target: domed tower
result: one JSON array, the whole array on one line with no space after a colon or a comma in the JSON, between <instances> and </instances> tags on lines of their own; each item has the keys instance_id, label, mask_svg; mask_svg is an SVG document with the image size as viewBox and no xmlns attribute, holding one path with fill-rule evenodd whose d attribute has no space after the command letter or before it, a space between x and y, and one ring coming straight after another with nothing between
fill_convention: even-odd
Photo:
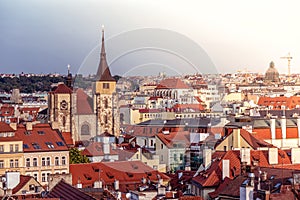
<instances>
[{"instance_id":1,"label":"domed tower","mask_svg":"<svg viewBox=\"0 0 300 200\"><path fill-rule=\"evenodd\" d=\"M276 68L275 67L273 60L271 63L270 61L270 65L268 69L265 74L265 82L279 82L280 80L279 78L279 74Z\"/></svg>"}]
</instances>

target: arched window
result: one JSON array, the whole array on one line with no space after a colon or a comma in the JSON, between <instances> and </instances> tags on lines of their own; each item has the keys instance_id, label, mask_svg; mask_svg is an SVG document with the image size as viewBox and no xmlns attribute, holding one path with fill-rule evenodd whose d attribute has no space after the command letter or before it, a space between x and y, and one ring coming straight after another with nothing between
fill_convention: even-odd
<instances>
[{"instance_id":1,"label":"arched window","mask_svg":"<svg viewBox=\"0 0 300 200\"><path fill-rule=\"evenodd\" d=\"M81 127L81 135L90 135L90 128L88 124L86 123L87 124L83 124Z\"/></svg>"},{"instance_id":2,"label":"arched window","mask_svg":"<svg viewBox=\"0 0 300 200\"><path fill-rule=\"evenodd\" d=\"M55 165L58 166L59 164L59 157L55 157Z\"/></svg>"},{"instance_id":3,"label":"arched window","mask_svg":"<svg viewBox=\"0 0 300 200\"><path fill-rule=\"evenodd\" d=\"M37 165L37 158L33 158L33 166L36 167Z\"/></svg>"},{"instance_id":4,"label":"arched window","mask_svg":"<svg viewBox=\"0 0 300 200\"><path fill-rule=\"evenodd\" d=\"M64 155L62 158L62 165L66 165L66 157Z\"/></svg>"}]
</instances>

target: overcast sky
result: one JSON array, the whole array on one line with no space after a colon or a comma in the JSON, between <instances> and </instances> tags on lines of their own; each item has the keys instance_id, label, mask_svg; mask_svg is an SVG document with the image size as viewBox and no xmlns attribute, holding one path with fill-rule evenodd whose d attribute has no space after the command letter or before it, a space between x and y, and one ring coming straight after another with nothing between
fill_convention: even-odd
<instances>
[{"instance_id":1,"label":"overcast sky","mask_svg":"<svg viewBox=\"0 0 300 200\"><path fill-rule=\"evenodd\" d=\"M98 56L101 30L101 25L105 25L106 46L109 63L116 59L117 55L114 50L132 51L131 43L140 44L131 36L129 41L116 43L123 37L116 37L134 30L140 30L144 28L160 29L169 31L174 37L169 42L178 46L162 46L168 50L158 56L158 49L163 48L156 43L152 45L153 49L137 53L123 54L122 58L112 64L114 74L128 74L133 71L137 73L146 74L156 70L164 71L168 69L176 73L183 73L181 69L187 69L188 65L202 65L197 68L214 68L221 73L231 73L240 70L245 70L264 73L268 68L270 61L274 61L276 67L281 74L287 73L287 61L279 58L290 52L293 57L291 68L291 73L300 73L300 21L299 1L254 0L250 1L232 0L196 0L192 1L174 0L73 0L0 0L0 73L65 73L67 69L67 64L71 64L71 72L76 73L82 70L86 63L96 70L98 63L98 57L92 58L94 53ZM181 48L183 43L197 43L198 47L192 46ZM151 34L147 33L147 47L151 46ZM208 61L203 63L194 62L195 57ZM170 38L162 34L160 38L162 43ZM192 67L187 73L193 73ZM142 44L140 48L144 48L146 44ZM96 60L88 63L89 59ZM127 68L122 72L121 67ZM135 38L144 38L139 35ZM173 58L178 57L180 62ZM173 52L172 57L169 52Z\"/></svg>"}]
</instances>

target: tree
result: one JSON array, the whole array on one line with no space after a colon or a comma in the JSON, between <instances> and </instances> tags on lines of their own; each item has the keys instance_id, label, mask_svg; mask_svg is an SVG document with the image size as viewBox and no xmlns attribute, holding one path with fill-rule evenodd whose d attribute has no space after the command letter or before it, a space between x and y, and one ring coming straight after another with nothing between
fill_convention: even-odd
<instances>
[{"instance_id":1,"label":"tree","mask_svg":"<svg viewBox=\"0 0 300 200\"><path fill-rule=\"evenodd\" d=\"M88 163L91 161L84 155L82 155L81 151L80 151L76 148L72 148L72 150L71 148L69 152L70 158L70 164Z\"/></svg>"}]
</instances>

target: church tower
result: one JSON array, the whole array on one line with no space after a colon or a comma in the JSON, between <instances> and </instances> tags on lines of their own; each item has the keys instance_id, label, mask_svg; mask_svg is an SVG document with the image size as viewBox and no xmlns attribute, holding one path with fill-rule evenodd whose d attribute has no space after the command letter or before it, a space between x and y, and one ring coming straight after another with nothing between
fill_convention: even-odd
<instances>
[{"instance_id":1,"label":"church tower","mask_svg":"<svg viewBox=\"0 0 300 200\"><path fill-rule=\"evenodd\" d=\"M100 57L100 61L97 72L96 76L97 80L95 84L95 101L96 107L97 129L97 134L100 134L104 132L107 132L114 135L119 135L118 111L117 101L118 102L116 91L116 80L112 76L109 68L107 63L106 56L104 40L104 29L102 29L102 41Z\"/></svg>"}]
</instances>

